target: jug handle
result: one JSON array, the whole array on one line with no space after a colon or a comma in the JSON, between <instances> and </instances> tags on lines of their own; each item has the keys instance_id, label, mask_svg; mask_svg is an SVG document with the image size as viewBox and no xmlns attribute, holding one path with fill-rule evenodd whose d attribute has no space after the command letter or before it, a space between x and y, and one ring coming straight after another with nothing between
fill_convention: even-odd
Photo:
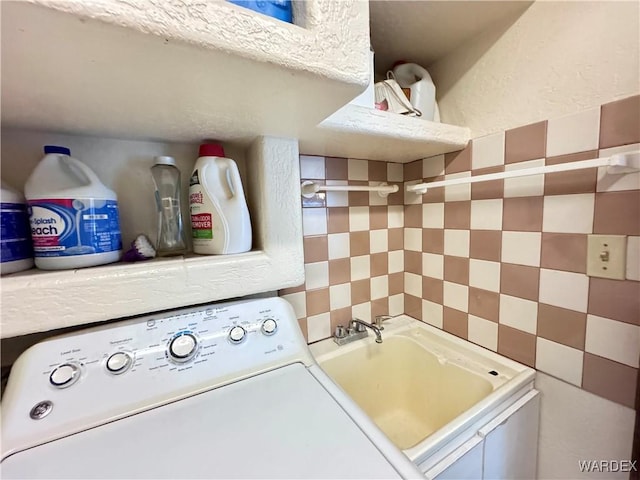
<instances>
[{"instance_id":1,"label":"jug handle","mask_svg":"<svg viewBox=\"0 0 640 480\"><path fill-rule=\"evenodd\" d=\"M84 180L90 184L101 184L101 182L97 176L94 172L79 161L65 155L60 155L59 159L67 170L75 176Z\"/></svg>"},{"instance_id":2,"label":"jug handle","mask_svg":"<svg viewBox=\"0 0 640 480\"><path fill-rule=\"evenodd\" d=\"M229 189L231 193L231 197L235 197L236 195L236 191L233 180L232 181L231 169L229 166L226 170L226 178Z\"/></svg>"}]
</instances>

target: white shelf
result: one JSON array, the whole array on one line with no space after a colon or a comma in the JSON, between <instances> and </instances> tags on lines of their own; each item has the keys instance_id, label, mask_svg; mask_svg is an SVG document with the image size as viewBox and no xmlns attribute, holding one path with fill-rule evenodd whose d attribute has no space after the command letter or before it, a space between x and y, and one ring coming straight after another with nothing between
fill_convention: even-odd
<instances>
[{"instance_id":1,"label":"white shelf","mask_svg":"<svg viewBox=\"0 0 640 480\"><path fill-rule=\"evenodd\" d=\"M252 170L247 183L248 201L252 215L255 251L237 255L219 256L194 256L155 260L131 264L116 264L76 270L49 272L33 270L3 277L0 282L0 290L2 309L0 333L3 338L120 318L134 315L248 295L298 285L304 281L299 174L297 141L268 138L258 138L246 152Z\"/></svg>"},{"instance_id":2,"label":"white shelf","mask_svg":"<svg viewBox=\"0 0 640 480\"><path fill-rule=\"evenodd\" d=\"M459 127L420 119L354 105L347 105L325 120L316 127L305 132L299 140L300 150L302 154L332 156L407 163L419 159L463 149L470 139L470 129L463 127Z\"/></svg>"},{"instance_id":3,"label":"white shelf","mask_svg":"<svg viewBox=\"0 0 640 480\"><path fill-rule=\"evenodd\" d=\"M296 3L296 26L223 1L204 1L188 0L177 2L103 0L94 2L47 0L34 0L30 2L0 2L2 27L2 121L4 126L97 135L118 138L161 139L165 141L199 141L205 138L248 142L260 134L296 138L301 128L314 126L364 90L369 81L369 47L368 2L336 2L332 0L313 0Z\"/></svg>"}]
</instances>

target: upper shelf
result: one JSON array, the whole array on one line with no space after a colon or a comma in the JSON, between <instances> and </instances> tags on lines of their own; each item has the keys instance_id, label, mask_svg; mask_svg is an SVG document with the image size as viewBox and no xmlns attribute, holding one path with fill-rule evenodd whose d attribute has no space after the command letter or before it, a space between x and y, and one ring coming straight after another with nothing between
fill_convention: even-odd
<instances>
[{"instance_id":1,"label":"upper shelf","mask_svg":"<svg viewBox=\"0 0 640 480\"><path fill-rule=\"evenodd\" d=\"M246 151L246 160L252 166L245 185L253 229L253 251L235 255L191 255L183 257L162 258L133 264L119 263L75 270L53 271L30 270L2 277L0 281L0 301L2 308L0 319L0 337L4 338L121 318L141 314L271 291L304 283L304 272L297 140L260 137L254 141ZM139 183L139 176L130 172L126 187ZM138 221L137 228L144 232L145 219L140 214L133 219ZM121 207L126 215L128 206L120 194ZM112 143L101 143L98 147L106 151ZM140 202L145 203L137 191Z\"/></svg>"},{"instance_id":2,"label":"upper shelf","mask_svg":"<svg viewBox=\"0 0 640 480\"><path fill-rule=\"evenodd\" d=\"M364 90L369 81L369 45L368 2L336 2L332 0L313 0L295 3L296 26L223 1L198 2L191 0L176 2L103 0L98 2L61 2L57 0L33 0L28 2L1 2L2 44L2 123L8 126L126 138L161 139L169 141L199 141L203 138L238 141L249 140L261 134L296 138L300 130L314 126Z\"/></svg>"},{"instance_id":3,"label":"upper shelf","mask_svg":"<svg viewBox=\"0 0 640 480\"><path fill-rule=\"evenodd\" d=\"M463 149L470 139L470 130L465 127L459 127L415 118L355 105L347 105L315 127L304 132L299 140L300 150L302 154L333 156L405 163L424 158Z\"/></svg>"}]
</instances>

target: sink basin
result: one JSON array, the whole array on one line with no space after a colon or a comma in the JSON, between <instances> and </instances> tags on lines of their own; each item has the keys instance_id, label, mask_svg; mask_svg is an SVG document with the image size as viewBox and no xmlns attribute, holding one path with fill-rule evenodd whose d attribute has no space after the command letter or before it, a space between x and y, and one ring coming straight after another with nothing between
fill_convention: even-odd
<instances>
[{"instance_id":1,"label":"sink basin","mask_svg":"<svg viewBox=\"0 0 640 480\"><path fill-rule=\"evenodd\" d=\"M374 421L385 434L402 450L412 447L484 398L494 390L491 382L453 364L440 364L438 358L410 338L399 336L392 336L379 345L374 344L363 348L359 348L320 363L321 367Z\"/></svg>"},{"instance_id":2,"label":"sink basin","mask_svg":"<svg viewBox=\"0 0 640 480\"><path fill-rule=\"evenodd\" d=\"M442 442L454 437L480 421L496 414L508 404L507 399L521 396L524 390L531 389L535 374L534 370L458 338L424 323L403 315L384 323L383 344L376 344L372 336L339 347L330 339L311 345L311 351L321 368L371 418L390 440L416 462L438 449Z\"/></svg>"}]
</instances>

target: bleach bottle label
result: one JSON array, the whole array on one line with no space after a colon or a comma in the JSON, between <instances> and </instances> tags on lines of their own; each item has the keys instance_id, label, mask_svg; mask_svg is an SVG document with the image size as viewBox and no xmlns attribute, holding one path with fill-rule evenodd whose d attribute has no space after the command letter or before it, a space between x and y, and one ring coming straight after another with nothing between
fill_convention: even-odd
<instances>
[{"instance_id":1,"label":"bleach bottle label","mask_svg":"<svg viewBox=\"0 0 640 480\"><path fill-rule=\"evenodd\" d=\"M192 236L194 240L209 240L213 239L213 221L211 211L212 206L208 204L208 198L199 180L199 174L197 170L193 172L190 181L190 208L192 232Z\"/></svg>"},{"instance_id":2,"label":"bleach bottle label","mask_svg":"<svg viewBox=\"0 0 640 480\"><path fill-rule=\"evenodd\" d=\"M26 205L17 203L6 203L2 202L0 206L1 213L0 214L1 221L0 234L0 240L1 248L0 257L2 263L26 259L33 257L33 252L29 228L29 220Z\"/></svg>"},{"instance_id":3,"label":"bleach bottle label","mask_svg":"<svg viewBox=\"0 0 640 480\"><path fill-rule=\"evenodd\" d=\"M122 249L121 235L120 231L117 201L98 199L39 199L29 201L31 234L36 257L53 257L85 255L118 251Z\"/></svg>"}]
</instances>

